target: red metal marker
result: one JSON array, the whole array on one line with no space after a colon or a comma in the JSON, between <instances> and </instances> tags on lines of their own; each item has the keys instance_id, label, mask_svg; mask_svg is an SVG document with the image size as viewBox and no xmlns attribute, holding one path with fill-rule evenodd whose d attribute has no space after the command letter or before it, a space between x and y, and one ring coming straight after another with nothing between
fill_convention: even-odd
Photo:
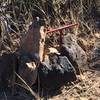
<instances>
[{"instance_id":1,"label":"red metal marker","mask_svg":"<svg viewBox=\"0 0 100 100\"><path fill-rule=\"evenodd\" d=\"M65 26L54 29L51 29L45 33L48 33L46 34L54 32L61 31L64 29L69 28L80 25L76 23L77 24L73 24L65 25Z\"/></svg>"},{"instance_id":2,"label":"red metal marker","mask_svg":"<svg viewBox=\"0 0 100 100\"><path fill-rule=\"evenodd\" d=\"M60 48L62 46L62 42L63 34L62 30L65 29L70 28L76 26L78 27L80 25L76 23L77 24L71 24L67 25L54 29L50 29L50 30L46 32L46 34L56 32L60 32ZM45 54L45 50L44 48L44 53L43 60L44 62Z\"/></svg>"},{"instance_id":3,"label":"red metal marker","mask_svg":"<svg viewBox=\"0 0 100 100\"><path fill-rule=\"evenodd\" d=\"M75 23L77 24L71 24L67 25L54 29L50 29L50 30L46 32L46 34L56 32L60 32L60 48L62 44L63 34L62 30L64 29L71 28L75 26L77 26L78 28L79 24Z\"/></svg>"}]
</instances>

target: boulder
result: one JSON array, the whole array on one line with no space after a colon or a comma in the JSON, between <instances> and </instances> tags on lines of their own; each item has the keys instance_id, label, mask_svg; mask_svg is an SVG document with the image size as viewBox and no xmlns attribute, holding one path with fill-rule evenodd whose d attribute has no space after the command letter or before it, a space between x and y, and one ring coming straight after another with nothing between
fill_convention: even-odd
<instances>
[{"instance_id":1,"label":"boulder","mask_svg":"<svg viewBox=\"0 0 100 100\"><path fill-rule=\"evenodd\" d=\"M100 43L98 42L96 43L95 43L94 47L91 51L89 57L89 58L88 62L89 60L88 64L89 62L89 67L92 69L99 70L100 72Z\"/></svg>"},{"instance_id":2,"label":"boulder","mask_svg":"<svg viewBox=\"0 0 100 100\"><path fill-rule=\"evenodd\" d=\"M37 77L37 67L34 59L36 59L32 57L30 53L30 55L28 54L23 53L25 54L20 55L18 61L18 73L25 82L30 86L33 86L31 85L35 84ZM22 81L19 82L24 83Z\"/></svg>"},{"instance_id":3,"label":"boulder","mask_svg":"<svg viewBox=\"0 0 100 100\"><path fill-rule=\"evenodd\" d=\"M10 86L12 81L13 75L14 70L18 70L16 69L17 63L17 58L15 54L14 53L10 54L4 54L1 56L0 57L0 87L3 88L7 88L9 84L10 81Z\"/></svg>"},{"instance_id":4,"label":"boulder","mask_svg":"<svg viewBox=\"0 0 100 100\"><path fill-rule=\"evenodd\" d=\"M30 53L32 56L37 55L39 60L42 61L43 59L44 49L45 41L46 33L44 31L44 24L45 24L44 20L43 20L38 17L37 17L29 27L28 31L26 35L27 36L22 37L20 43L20 50L18 50L24 53Z\"/></svg>"},{"instance_id":5,"label":"boulder","mask_svg":"<svg viewBox=\"0 0 100 100\"><path fill-rule=\"evenodd\" d=\"M45 39L46 35L44 31L44 24L45 24L44 20L43 20L38 17L32 22L32 23L29 27L27 34L21 38L20 45L20 47L17 51L20 57L19 56L19 61L18 72L19 74L29 86L32 86L35 82L37 78L37 66L38 68L37 64L41 61L42 63L43 59L44 51Z\"/></svg>"},{"instance_id":6,"label":"boulder","mask_svg":"<svg viewBox=\"0 0 100 100\"><path fill-rule=\"evenodd\" d=\"M66 56L61 56L54 53L53 53L49 55L49 59L48 60L47 59L45 63L41 63L39 67L38 68L39 77L40 81L40 85L43 89L48 91L55 90L66 84L68 82L75 81L76 79L75 70L74 68Z\"/></svg>"},{"instance_id":7,"label":"boulder","mask_svg":"<svg viewBox=\"0 0 100 100\"><path fill-rule=\"evenodd\" d=\"M87 64L87 56L85 52L78 44L76 40L77 40L73 34L69 34L63 37L63 43L61 49L61 55L68 57L69 60L75 68L76 69L76 73L79 74L79 72L80 74L79 69L83 68L81 69L85 69Z\"/></svg>"}]
</instances>

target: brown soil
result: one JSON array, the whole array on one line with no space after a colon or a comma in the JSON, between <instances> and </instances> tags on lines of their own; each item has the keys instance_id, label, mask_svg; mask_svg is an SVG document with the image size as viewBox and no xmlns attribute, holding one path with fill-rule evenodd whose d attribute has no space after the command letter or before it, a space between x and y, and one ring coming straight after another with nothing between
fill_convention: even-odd
<instances>
[{"instance_id":1,"label":"brown soil","mask_svg":"<svg viewBox=\"0 0 100 100\"><path fill-rule=\"evenodd\" d=\"M87 71L83 73L83 75L79 76L78 75L78 79L77 82L73 83L72 82L70 86L67 86L67 85L63 87L62 92L62 93L58 95L48 99L49 100L100 100L100 72L98 71Z\"/></svg>"}]
</instances>

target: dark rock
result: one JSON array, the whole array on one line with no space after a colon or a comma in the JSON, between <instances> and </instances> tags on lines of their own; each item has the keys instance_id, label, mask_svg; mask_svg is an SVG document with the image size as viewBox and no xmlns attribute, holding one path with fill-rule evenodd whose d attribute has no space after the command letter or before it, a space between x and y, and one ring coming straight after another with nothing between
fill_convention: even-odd
<instances>
[{"instance_id":1,"label":"dark rock","mask_svg":"<svg viewBox=\"0 0 100 100\"><path fill-rule=\"evenodd\" d=\"M38 70L40 82L41 87L46 90L51 91L49 90L54 90L59 88L68 82L75 81L76 79L75 70L74 68L69 61L67 57L63 56L59 56L56 54L51 54L53 55L49 55L49 65L47 66L44 64L42 62L38 68Z\"/></svg>"},{"instance_id":2,"label":"dark rock","mask_svg":"<svg viewBox=\"0 0 100 100\"><path fill-rule=\"evenodd\" d=\"M63 43L61 49L61 55L66 56L67 56L72 65L75 67L76 71L77 74L81 73L79 72L79 68L85 69L87 62L87 57L85 52L78 44L74 35L70 34L68 34L68 35L63 37Z\"/></svg>"},{"instance_id":3,"label":"dark rock","mask_svg":"<svg viewBox=\"0 0 100 100\"><path fill-rule=\"evenodd\" d=\"M36 59L35 58L37 57L32 57L31 54L23 53L22 53L19 58L18 61L18 72L22 79L30 86L32 86L35 82L37 78L37 69L35 63L36 65L35 61ZM31 67L30 67L26 64L28 63L32 65ZM22 83L24 82L18 81Z\"/></svg>"},{"instance_id":4,"label":"dark rock","mask_svg":"<svg viewBox=\"0 0 100 100\"><path fill-rule=\"evenodd\" d=\"M95 7L96 9L95 13L97 17L100 17L100 0L95 0Z\"/></svg>"},{"instance_id":5,"label":"dark rock","mask_svg":"<svg viewBox=\"0 0 100 100\"><path fill-rule=\"evenodd\" d=\"M10 80L11 82L11 79L12 81L14 66L16 70L17 62L17 58L15 54L5 54L1 56L0 57L0 87L6 88L8 85ZM15 67L15 65L16 65L16 66Z\"/></svg>"}]
</instances>

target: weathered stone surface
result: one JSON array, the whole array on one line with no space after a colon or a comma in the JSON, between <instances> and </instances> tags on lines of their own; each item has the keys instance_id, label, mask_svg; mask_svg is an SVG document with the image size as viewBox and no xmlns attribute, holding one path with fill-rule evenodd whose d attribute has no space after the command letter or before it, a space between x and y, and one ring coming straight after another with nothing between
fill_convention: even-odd
<instances>
[{"instance_id":1,"label":"weathered stone surface","mask_svg":"<svg viewBox=\"0 0 100 100\"><path fill-rule=\"evenodd\" d=\"M79 74L79 69L77 68L82 68L83 70L85 66L86 68L87 61L87 57L85 52L77 43L75 36L71 34L69 34L63 37L63 42L61 50L61 54L68 57L68 58L72 64L75 68L77 73Z\"/></svg>"},{"instance_id":2,"label":"weathered stone surface","mask_svg":"<svg viewBox=\"0 0 100 100\"><path fill-rule=\"evenodd\" d=\"M42 88L48 90L48 91L57 89L59 88L68 82L73 81L77 80L76 79L75 70L74 68L69 61L67 57L63 56L59 56L56 54L50 54L49 57L49 61L44 63L47 63L45 64L40 64L40 68L39 66L38 71L40 80L40 84Z\"/></svg>"},{"instance_id":3,"label":"weathered stone surface","mask_svg":"<svg viewBox=\"0 0 100 100\"><path fill-rule=\"evenodd\" d=\"M7 87L8 86L8 83L12 81L12 77L13 77L13 70L16 69L16 66L17 66L17 57L15 56L15 54L4 54L4 55L0 56L0 85L1 87ZM15 65L16 65L16 66ZM15 68L14 67L15 67Z\"/></svg>"},{"instance_id":4,"label":"weathered stone surface","mask_svg":"<svg viewBox=\"0 0 100 100\"><path fill-rule=\"evenodd\" d=\"M12 54L5 54L1 56L0 57L0 86L3 87L7 87L10 81L10 85L12 85L13 79L14 71L19 74L21 78L30 86L31 86L36 82L37 76L37 70L34 60L35 59L30 56L32 55L26 55L28 54L21 55L18 57L16 56L19 56L14 53L10 53ZM19 78L18 81L16 79L16 78L13 80L18 82L22 84L23 83Z\"/></svg>"},{"instance_id":5,"label":"weathered stone surface","mask_svg":"<svg viewBox=\"0 0 100 100\"><path fill-rule=\"evenodd\" d=\"M24 36L21 40L20 45L20 49L18 51L20 55L19 64L18 68L19 67L18 71L21 77L25 80L28 85L33 85L35 82L37 78L37 62L38 64L40 60L42 63L43 59L44 49L45 41L45 37L46 35L44 31L44 21L37 17L37 19L33 21L33 22L29 27L29 29L26 35L27 36ZM31 66L31 69L30 66L28 66L30 62ZM34 63L33 65L31 64Z\"/></svg>"},{"instance_id":6,"label":"weathered stone surface","mask_svg":"<svg viewBox=\"0 0 100 100\"><path fill-rule=\"evenodd\" d=\"M42 22L38 17L37 19L33 21L33 22L29 27L28 34L27 32L26 36L21 39L20 45L20 49L22 52L29 53L32 55L36 55L34 54L38 55L38 56L40 59L41 62L43 59L44 47L45 41L45 37L46 35L44 31L44 25L43 27L44 23L42 19Z\"/></svg>"},{"instance_id":7,"label":"weathered stone surface","mask_svg":"<svg viewBox=\"0 0 100 100\"><path fill-rule=\"evenodd\" d=\"M93 50L91 52L89 58L89 67L96 70L100 70L100 43L96 43Z\"/></svg>"},{"instance_id":8,"label":"weathered stone surface","mask_svg":"<svg viewBox=\"0 0 100 100\"><path fill-rule=\"evenodd\" d=\"M22 79L30 86L33 86L31 85L35 84L37 77L37 67L35 61L34 63L34 58L31 57L33 56L26 54L22 55L21 55L18 60L18 72Z\"/></svg>"},{"instance_id":9,"label":"weathered stone surface","mask_svg":"<svg viewBox=\"0 0 100 100\"><path fill-rule=\"evenodd\" d=\"M100 15L100 0L95 0L95 2L96 6L95 4L97 14L98 14L99 17Z\"/></svg>"}]
</instances>

